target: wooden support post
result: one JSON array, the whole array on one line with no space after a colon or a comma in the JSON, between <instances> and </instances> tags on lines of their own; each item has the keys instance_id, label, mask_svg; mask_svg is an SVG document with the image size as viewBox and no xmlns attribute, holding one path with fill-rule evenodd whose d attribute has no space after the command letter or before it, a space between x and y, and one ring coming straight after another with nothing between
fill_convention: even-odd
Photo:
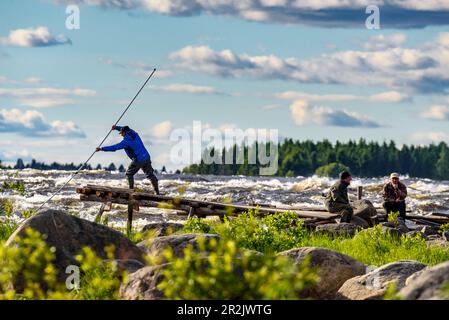
<instances>
[{"instance_id":1,"label":"wooden support post","mask_svg":"<svg viewBox=\"0 0 449 320\"><path fill-rule=\"evenodd\" d=\"M102 214L104 213L106 204L104 203L102 203L100 207L100 209L94 221L97 223L100 223L101 221Z\"/></svg>"},{"instance_id":2,"label":"wooden support post","mask_svg":"<svg viewBox=\"0 0 449 320\"><path fill-rule=\"evenodd\" d=\"M189 212L187 218L188 219L190 219L194 214L194 208L192 207L189 208Z\"/></svg>"},{"instance_id":3,"label":"wooden support post","mask_svg":"<svg viewBox=\"0 0 449 320\"><path fill-rule=\"evenodd\" d=\"M358 189L357 196L358 200L361 200L363 197L363 186L359 186Z\"/></svg>"},{"instance_id":4,"label":"wooden support post","mask_svg":"<svg viewBox=\"0 0 449 320\"><path fill-rule=\"evenodd\" d=\"M128 205L128 215L127 228L127 232L128 238L131 234L132 230L133 210L134 210L133 205L134 204L130 203Z\"/></svg>"}]
</instances>

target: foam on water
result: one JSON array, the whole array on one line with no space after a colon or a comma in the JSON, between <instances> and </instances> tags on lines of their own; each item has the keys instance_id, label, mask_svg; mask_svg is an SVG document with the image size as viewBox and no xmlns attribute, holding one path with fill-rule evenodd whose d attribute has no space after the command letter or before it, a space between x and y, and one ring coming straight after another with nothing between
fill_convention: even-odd
<instances>
[{"instance_id":1,"label":"foam on water","mask_svg":"<svg viewBox=\"0 0 449 320\"><path fill-rule=\"evenodd\" d=\"M207 175L196 176L163 174L159 176L160 180L160 189L169 196L180 196L211 201L221 201L227 198L234 202L249 204L267 204L277 206L314 207L323 206L324 200L322 194L328 191L335 180L330 178L317 176L288 178L280 177L211 176ZM26 191L25 195L19 195L10 190L0 193L0 198L7 198L13 200L16 217L20 220L20 211L36 208L43 202L56 190L66 183L73 172L52 170L48 171L27 169L23 170L0 170L0 181L11 180L20 180L24 182ZM75 191L75 187L88 184L105 185L113 187L128 187L123 173L115 172L111 173L101 170L82 171L45 207L65 210L86 219L93 220L97 214L100 204L79 201L79 196ZM427 214L435 211L442 212L449 211L449 182L405 177L401 180L409 187L408 207L418 214ZM377 206L381 206L382 200L380 193L383 185L388 179L386 176L379 178L354 178L350 191L350 198L355 199L357 187L361 185L364 189L364 198L370 200ZM179 219L172 211L153 208L141 208L140 212L136 213L135 226L142 226L149 222L164 220L174 220ZM114 205L113 209L107 213L110 224L115 226L126 227L126 206ZM152 190L150 181L140 174L136 176L137 187L148 190ZM180 189L185 190L180 195Z\"/></svg>"}]
</instances>

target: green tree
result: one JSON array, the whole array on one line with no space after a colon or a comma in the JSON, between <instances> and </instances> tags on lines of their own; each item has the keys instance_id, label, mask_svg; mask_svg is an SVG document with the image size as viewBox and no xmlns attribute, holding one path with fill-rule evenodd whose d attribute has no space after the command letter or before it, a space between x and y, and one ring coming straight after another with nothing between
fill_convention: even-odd
<instances>
[{"instance_id":1,"label":"green tree","mask_svg":"<svg viewBox=\"0 0 449 320\"><path fill-rule=\"evenodd\" d=\"M343 171L350 171L349 167L348 167L343 164L342 164L334 162L320 167L316 169L315 174L319 176L338 177L339 173Z\"/></svg>"}]
</instances>

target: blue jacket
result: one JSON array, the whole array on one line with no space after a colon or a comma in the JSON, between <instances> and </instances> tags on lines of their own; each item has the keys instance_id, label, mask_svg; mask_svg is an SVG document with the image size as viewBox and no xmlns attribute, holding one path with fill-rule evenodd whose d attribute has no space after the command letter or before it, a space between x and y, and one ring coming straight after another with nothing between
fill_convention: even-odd
<instances>
[{"instance_id":1,"label":"blue jacket","mask_svg":"<svg viewBox=\"0 0 449 320\"><path fill-rule=\"evenodd\" d=\"M150 158L150 154L146 149L140 137L134 130L130 129L125 135L123 139L120 143L113 145L100 148L103 151L112 152L118 150L124 149L126 153L131 160L141 162L146 160ZM123 128L117 125L115 130L119 131Z\"/></svg>"}]
</instances>

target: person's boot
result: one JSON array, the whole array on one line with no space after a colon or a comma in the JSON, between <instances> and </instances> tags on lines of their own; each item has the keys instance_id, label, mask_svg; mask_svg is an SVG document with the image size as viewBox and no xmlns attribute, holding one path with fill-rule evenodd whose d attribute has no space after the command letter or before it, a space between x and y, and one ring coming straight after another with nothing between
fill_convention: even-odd
<instances>
[{"instance_id":1,"label":"person's boot","mask_svg":"<svg viewBox=\"0 0 449 320\"><path fill-rule=\"evenodd\" d=\"M156 195L160 195L159 191L158 182L157 180L151 180L154 190L156 194Z\"/></svg>"},{"instance_id":2,"label":"person's boot","mask_svg":"<svg viewBox=\"0 0 449 320\"><path fill-rule=\"evenodd\" d=\"M131 176L127 176L129 187L129 189L134 189L134 178Z\"/></svg>"}]
</instances>

